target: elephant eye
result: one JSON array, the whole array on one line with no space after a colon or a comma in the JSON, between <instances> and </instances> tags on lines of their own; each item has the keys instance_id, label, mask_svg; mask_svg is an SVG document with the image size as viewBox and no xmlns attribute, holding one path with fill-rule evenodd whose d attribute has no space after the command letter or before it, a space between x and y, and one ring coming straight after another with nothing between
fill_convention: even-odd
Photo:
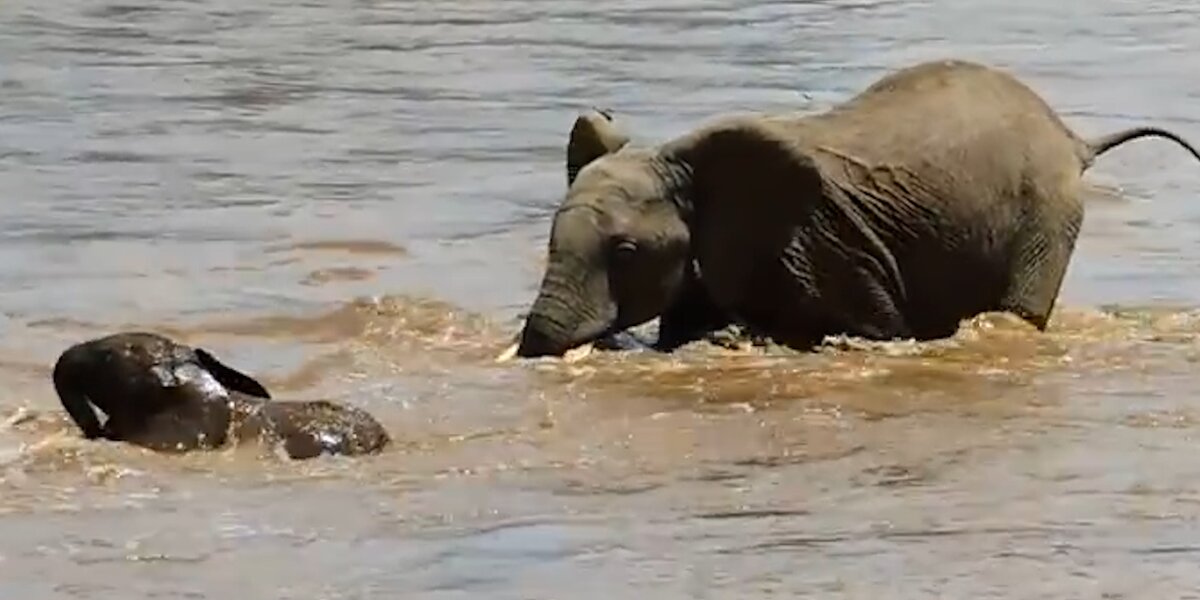
<instances>
[{"instance_id":1,"label":"elephant eye","mask_svg":"<svg viewBox=\"0 0 1200 600\"><path fill-rule=\"evenodd\" d=\"M637 245L634 241L627 239L622 239L617 241L613 248L614 256L619 259L625 260L633 256L637 250Z\"/></svg>"}]
</instances>

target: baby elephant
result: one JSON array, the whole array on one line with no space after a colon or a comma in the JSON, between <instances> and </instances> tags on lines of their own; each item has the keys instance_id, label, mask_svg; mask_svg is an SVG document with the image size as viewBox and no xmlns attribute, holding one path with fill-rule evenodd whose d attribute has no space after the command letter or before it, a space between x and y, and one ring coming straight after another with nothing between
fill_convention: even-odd
<instances>
[{"instance_id":1,"label":"baby elephant","mask_svg":"<svg viewBox=\"0 0 1200 600\"><path fill-rule=\"evenodd\" d=\"M62 404L86 438L122 441L160 451L182 451L220 448L228 443L257 439L281 445L292 459L304 459L326 454L358 455L378 452L390 442L387 432L367 411L326 401L272 401L266 388L251 377L219 362L211 353L199 348L191 348L154 333L122 332L73 345L60 355L53 370L53 383ZM94 408L103 412L108 418L102 425Z\"/></svg>"}]
</instances>

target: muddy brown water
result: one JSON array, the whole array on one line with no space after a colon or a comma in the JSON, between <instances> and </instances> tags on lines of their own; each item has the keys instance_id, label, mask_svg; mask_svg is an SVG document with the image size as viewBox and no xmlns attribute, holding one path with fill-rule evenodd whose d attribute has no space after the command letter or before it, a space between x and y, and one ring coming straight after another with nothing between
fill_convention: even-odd
<instances>
[{"instance_id":1,"label":"muddy brown water","mask_svg":"<svg viewBox=\"0 0 1200 600\"><path fill-rule=\"evenodd\" d=\"M813 354L691 347L674 356L607 353L571 365L551 360L494 364L536 290L549 215L563 194L563 143L575 113L593 105L613 108L642 143L667 139L728 110L821 110L898 66L947 55L982 60L1016 70L1086 135L1152 122L1200 140L1200 76L1188 66L1200 50L1200 6L1182 0L691 2L382 1L306 2L12 0L0 8L0 598L826 598L1200 598L1200 374L1200 166L1168 142L1136 141L1102 158L1091 172L1087 220L1050 332L1039 335L1004 315L982 315L949 340L921 345L840 340ZM160 331L206 347L263 378L279 397L335 399L365 407L387 424L396 444L380 457L290 463L251 449L179 457L81 440L64 420L47 378L53 358L74 340L131 327Z\"/></svg>"}]
</instances>

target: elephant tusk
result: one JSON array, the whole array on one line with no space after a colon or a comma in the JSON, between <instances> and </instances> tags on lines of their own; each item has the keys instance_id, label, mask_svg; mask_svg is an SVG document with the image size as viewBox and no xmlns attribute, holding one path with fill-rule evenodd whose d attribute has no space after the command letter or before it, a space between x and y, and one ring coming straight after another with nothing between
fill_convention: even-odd
<instances>
[{"instance_id":1,"label":"elephant tusk","mask_svg":"<svg viewBox=\"0 0 1200 600\"><path fill-rule=\"evenodd\" d=\"M506 362L515 357L519 346L519 342L514 342L496 357L495 362L498 363Z\"/></svg>"},{"instance_id":2,"label":"elephant tusk","mask_svg":"<svg viewBox=\"0 0 1200 600\"><path fill-rule=\"evenodd\" d=\"M588 343L567 351L563 357L563 361L569 363L573 363L581 360L590 355L594 348L594 343Z\"/></svg>"},{"instance_id":3,"label":"elephant tusk","mask_svg":"<svg viewBox=\"0 0 1200 600\"><path fill-rule=\"evenodd\" d=\"M588 343L567 351L562 358L563 362L573 363L583 359L590 355L594 348L594 343ZM513 343L498 355L495 359L495 363L501 363L509 361L515 357L518 349L518 343Z\"/></svg>"}]
</instances>

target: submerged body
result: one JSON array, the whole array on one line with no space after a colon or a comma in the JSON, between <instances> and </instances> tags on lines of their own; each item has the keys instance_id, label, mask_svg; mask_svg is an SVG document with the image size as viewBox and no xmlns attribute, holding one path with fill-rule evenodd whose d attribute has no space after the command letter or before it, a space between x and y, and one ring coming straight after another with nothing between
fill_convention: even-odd
<instances>
[{"instance_id":1,"label":"submerged body","mask_svg":"<svg viewBox=\"0 0 1200 600\"><path fill-rule=\"evenodd\" d=\"M257 402L252 400L242 404L231 426L234 437L239 441L254 440L282 447L291 459L313 458L322 454L355 455L376 453L384 448L391 440L381 424L363 409L323 400L308 401Z\"/></svg>"},{"instance_id":2,"label":"submerged body","mask_svg":"<svg viewBox=\"0 0 1200 600\"><path fill-rule=\"evenodd\" d=\"M816 115L763 115L725 118L656 148L627 148L619 135L576 135L579 129L613 129L611 119L589 114L577 120L567 161L585 160L586 165L568 164L570 189L554 220L546 275L522 333L519 356L557 355L580 344L661 316L659 347L670 348L733 322L792 347L809 348L828 335L845 334L874 339L932 339L952 335L962 320L986 311L1009 311L1044 330L1055 302L1082 223L1081 176L1097 155L1129 139L1149 135L1171 138L1200 158L1192 147L1170 132L1145 127L1089 142L1077 137L1032 90L1005 72L965 61L938 61L896 71L834 109Z\"/></svg>"},{"instance_id":3,"label":"submerged body","mask_svg":"<svg viewBox=\"0 0 1200 600\"><path fill-rule=\"evenodd\" d=\"M182 345L154 333L131 332L115 334L76 344L64 351L56 362L52 381L62 404L86 438L127 442L158 451L185 451L215 448L251 440L281 444L292 458L309 458L322 454L363 454L381 450L390 440L380 424L363 410L322 401L300 402L273 402L265 387L251 377L221 363L207 351ZM102 425L96 408L108 418Z\"/></svg>"}]
</instances>

